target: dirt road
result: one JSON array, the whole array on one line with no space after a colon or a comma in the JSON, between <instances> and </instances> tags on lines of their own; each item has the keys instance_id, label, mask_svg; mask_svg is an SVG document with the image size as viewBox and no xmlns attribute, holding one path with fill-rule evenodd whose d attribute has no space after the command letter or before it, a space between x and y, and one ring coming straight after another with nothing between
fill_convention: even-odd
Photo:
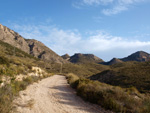
<instances>
[{"instance_id":1,"label":"dirt road","mask_svg":"<svg viewBox=\"0 0 150 113\"><path fill-rule=\"evenodd\" d=\"M80 97L76 96L75 91L69 86L65 77L65 76L58 75L54 75L54 76L44 79L41 81L37 83L31 84L33 85L28 86L26 90L20 92L20 95L14 102L17 108L17 111L20 113L108 113L103 110L103 109L96 105L91 104L82 100Z\"/></svg>"}]
</instances>

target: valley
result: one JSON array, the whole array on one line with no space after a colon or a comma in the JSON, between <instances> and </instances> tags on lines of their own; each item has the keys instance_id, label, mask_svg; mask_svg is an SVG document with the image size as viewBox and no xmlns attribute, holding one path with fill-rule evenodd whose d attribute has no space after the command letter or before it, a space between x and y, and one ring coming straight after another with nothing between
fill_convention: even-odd
<instances>
[{"instance_id":1,"label":"valley","mask_svg":"<svg viewBox=\"0 0 150 113\"><path fill-rule=\"evenodd\" d=\"M23 113L47 113L45 112L54 113L106 113L117 112L132 113L150 113L150 54L146 52L142 51L138 51L126 57L122 58L113 58L110 61L106 62L102 59L92 54L76 53L71 56L67 54L60 56L41 42L34 39L26 39L14 31L0 24L0 93L0 113L18 112Z\"/></svg>"}]
</instances>

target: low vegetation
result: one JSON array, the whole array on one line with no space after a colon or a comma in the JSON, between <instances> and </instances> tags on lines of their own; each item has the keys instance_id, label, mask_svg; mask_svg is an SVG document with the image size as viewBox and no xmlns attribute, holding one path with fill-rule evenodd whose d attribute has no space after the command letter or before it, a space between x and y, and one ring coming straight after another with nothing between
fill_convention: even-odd
<instances>
[{"instance_id":1,"label":"low vegetation","mask_svg":"<svg viewBox=\"0 0 150 113\"><path fill-rule=\"evenodd\" d=\"M62 72L61 72L62 74L73 73L80 76L85 77L87 77L97 73L99 73L105 70L110 69L109 66L107 66L99 64L94 63L80 64L75 64L70 63L66 64L63 64L62 67ZM61 68L61 64L59 64L53 63L55 64L51 64L49 65L47 70L50 72L56 73L60 73Z\"/></svg>"},{"instance_id":2,"label":"low vegetation","mask_svg":"<svg viewBox=\"0 0 150 113\"><path fill-rule=\"evenodd\" d=\"M141 62L143 63L135 62L125 62L127 63L123 63L110 66L112 67L108 70L106 70L102 72L92 76L91 79L96 80L100 80L98 81L102 82L116 86L120 86L126 88L135 87L142 93L150 93L150 62Z\"/></svg>"},{"instance_id":3,"label":"low vegetation","mask_svg":"<svg viewBox=\"0 0 150 113\"><path fill-rule=\"evenodd\" d=\"M137 89L135 87L127 88L122 88L117 86L113 86L103 83L97 82L99 81L94 81L87 79L83 78L79 78L79 77L73 74L66 75L66 76L70 85L74 88L76 89L78 95L82 97L85 100L100 105L106 109L111 110L115 112L130 113L149 113L150 111L150 96L147 96L149 95L139 93Z\"/></svg>"}]
</instances>

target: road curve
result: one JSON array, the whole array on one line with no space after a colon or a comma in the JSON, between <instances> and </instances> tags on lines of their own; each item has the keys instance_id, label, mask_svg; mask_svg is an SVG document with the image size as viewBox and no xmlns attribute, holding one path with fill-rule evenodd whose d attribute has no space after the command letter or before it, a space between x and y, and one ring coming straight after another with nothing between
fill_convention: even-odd
<instances>
[{"instance_id":1,"label":"road curve","mask_svg":"<svg viewBox=\"0 0 150 113\"><path fill-rule=\"evenodd\" d=\"M99 106L83 101L80 97L78 97L73 89L69 86L65 77L65 76L58 75L54 75L54 76L44 79L27 87L27 89L19 93L19 97L14 100L14 104L16 108L17 111L15 112L24 113L108 113L108 112L104 110Z\"/></svg>"}]
</instances>

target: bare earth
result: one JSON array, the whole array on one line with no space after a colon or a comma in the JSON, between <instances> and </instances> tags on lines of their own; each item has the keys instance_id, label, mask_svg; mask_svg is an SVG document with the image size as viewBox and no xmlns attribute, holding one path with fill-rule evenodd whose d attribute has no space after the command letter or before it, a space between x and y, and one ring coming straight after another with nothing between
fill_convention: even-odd
<instances>
[{"instance_id":1,"label":"bare earth","mask_svg":"<svg viewBox=\"0 0 150 113\"><path fill-rule=\"evenodd\" d=\"M58 75L54 75L54 76L44 79L41 81L37 83L31 84L33 85L28 86L26 90L20 92L20 96L14 101L17 112L22 113L108 113L98 106L84 101L79 97L76 95L74 90L69 86L65 77L65 76Z\"/></svg>"}]
</instances>

